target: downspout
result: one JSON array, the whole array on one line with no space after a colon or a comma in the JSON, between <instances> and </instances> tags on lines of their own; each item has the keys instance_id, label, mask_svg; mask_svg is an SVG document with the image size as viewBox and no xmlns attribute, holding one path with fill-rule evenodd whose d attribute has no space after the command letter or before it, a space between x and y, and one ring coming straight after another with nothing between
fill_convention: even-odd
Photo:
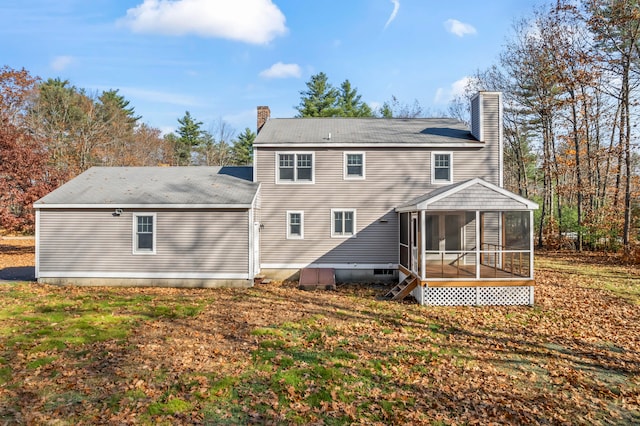
<instances>
[{"instance_id":1,"label":"downspout","mask_svg":"<svg viewBox=\"0 0 640 426\"><path fill-rule=\"evenodd\" d=\"M254 256L255 255L254 251L255 249L254 244L255 240L254 231L254 204L253 202L249 210L248 219L248 241L248 278L251 282L251 286L253 286L253 281L255 277L254 270L254 265L255 261Z\"/></svg>"},{"instance_id":2,"label":"downspout","mask_svg":"<svg viewBox=\"0 0 640 426\"><path fill-rule=\"evenodd\" d=\"M253 285L253 281L255 277L256 273L255 266L256 260L255 256L256 252L255 241L255 223L254 225L255 217L255 210L260 191L261 185L258 185L256 192L252 201L251 206L249 210L248 225L249 226L248 233L249 236L248 247L249 252L248 261L249 262L248 269L249 280L251 280L251 285Z\"/></svg>"},{"instance_id":3,"label":"downspout","mask_svg":"<svg viewBox=\"0 0 640 426\"><path fill-rule=\"evenodd\" d=\"M419 249L420 261L420 280L426 281L426 210L420 210L420 245ZM425 292L429 290L422 286L422 282L419 283L420 291L420 304L423 305L425 304Z\"/></svg>"}]
</instances>

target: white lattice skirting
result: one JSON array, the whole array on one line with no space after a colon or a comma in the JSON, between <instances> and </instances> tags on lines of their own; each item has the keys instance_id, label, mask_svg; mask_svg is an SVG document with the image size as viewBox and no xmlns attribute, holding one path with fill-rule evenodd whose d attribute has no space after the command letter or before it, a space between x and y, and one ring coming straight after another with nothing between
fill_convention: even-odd
<instances>
[{"instance_id":1,"label":"white lattice skirting","mask_svg":"<svg viewBox=\"0 0 640 426\"><path fill-rule=\"evenodd\" d=\"M447 306L472 305L533 305L534 301L534 286L514 286L512 287L428 287L424 288L425 293L424 302L425 305Z\"/></svg>"}]
</instances>

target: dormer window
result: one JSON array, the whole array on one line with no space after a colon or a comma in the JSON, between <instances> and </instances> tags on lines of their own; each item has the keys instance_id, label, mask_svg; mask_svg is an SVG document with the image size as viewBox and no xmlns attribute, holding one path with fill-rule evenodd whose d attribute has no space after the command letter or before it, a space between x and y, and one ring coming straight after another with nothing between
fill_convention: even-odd
<instances>
[{"instance_id":1,"label":"dormer window","mask_svg":"<svg viewBox=\"0 0 640 426\"><path fill-rule=\"evenodd\" d=\"M447 184L452 183L452 153L448 152L432 152L432 165L431 170L432 176L431 180L433 184L441 184L439 183Z\"/></svg>"},{"instance_id":2,"label":"dormer window","mask_svg":"<svg viewBox=\"0 0 640 426\"><path fill-rule=\"evenodd\" d=\"M313 170L314 157L314 153L277 153L277 165L278 169L277 176L277 183L293 183L297 182L302 183L313 183L314 179L314 168Z\"/></svg>"}]
</instances>

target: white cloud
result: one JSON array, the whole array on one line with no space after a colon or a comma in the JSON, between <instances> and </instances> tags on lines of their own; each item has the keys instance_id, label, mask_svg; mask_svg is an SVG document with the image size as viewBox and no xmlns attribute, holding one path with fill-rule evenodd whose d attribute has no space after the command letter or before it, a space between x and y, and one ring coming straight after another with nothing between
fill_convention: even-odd
<instances>
[{"instance_id":1,"label":"white cloud","mask_svg":"<svg viewBox=\"0 0 640 426\"><path fill-rule=\"evenodd\" d=\"M50 64L50 67L55 71L61 71L65 70L68 66L72 64L74 61L73 57L69 56L58 56L54 58Z\"/></svg>"},{"instance_id":2,"label":"white cloud","mask_svg":"<svg viewBox=\"0 0 640 426\"><path fill-rule=\"evenodd\" d=\"M400 1L398 0L391 0L391 1L394 5L393 11L385 24L384 29L386 29L395 19L399 10L400 6Z\"/></svg>"},{"instance_id":3,"label":"white cloud","mask_svg":"<svg viewBox=\"0 0 640 426\"><path fill-rule=\"evenodd\" d=\"M467 76L466 76L452 83L449 88L438 88L434 97L434 104L446 104L453 100L457 96L465 94L465 89L468 84L472 82L472 78Z\"/></svg>"},{"instance_id":4,"label":"white cloud","mask_svg":"<svg viewBox=\"0 0 640 426\"><path fill-rule=\"evenodd\" d=\"M273 4L271 0L196 0L144 0L142 4L127 10L126 16L120 20L119 24L129 27L132 31L140 33L150 33L170 35L182 35L193 34L205 37L212 37L229 39L254 44L264 44L268 43L278 36L286 34L287 28L285 24L286 18L277 6Z\"/></svg>"},{"instance_id":5,"label":"white cloud","mask_svg":"<svg viewBox=\"0 0 640 426\"><path fill-rule=\"evenodd\" d=\"M465 23L459 21L455 19L449 19L443 23L447 31L460 37L471 34L475 34L477 33L476 29L472 25Z\"/></svg>"},{"instance_id":6,"label":"white cloud","mask_svg":"<svg viewBox=\"0 0 640 426\"><path fill-rule=\"evenodd\" d=\"M297 64L286 64L279 62L274 64L269 68L262 71L259 75L264 78L270 79L277 78L289 78L291 77L300 78L301 74L301 67Z\"/></svg>"}]
</instances>

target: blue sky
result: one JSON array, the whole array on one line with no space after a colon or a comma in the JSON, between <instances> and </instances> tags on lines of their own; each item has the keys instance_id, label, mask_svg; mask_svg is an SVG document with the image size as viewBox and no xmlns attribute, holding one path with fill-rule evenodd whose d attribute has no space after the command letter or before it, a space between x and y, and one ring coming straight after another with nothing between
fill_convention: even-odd
<instances>
[{"instance_id":1,"label":"blue sky","mask_svg":"<svg viewBox=\"0 0 640 426\"><path fill-rule=\"evenodd\" d=\"M257 105L270 105L273 117L292 117L310 76L323 70L336 87L347 78L368 103L375 108L395 95L402 103L411 104L415 100L434 113L445 110L450 97L475 70L486 68L496 61L515 20L529 15L540 0L448 1L416 0L7 0L0 2L1 27L0 64L23 69L44 79L59 77L91 92L117 88L132 104L143 121L166 132L176 129L178 119L188 110L211 131L221 118L239 132L248 127L255 131Z\"/></svg>"}]
</instances>

